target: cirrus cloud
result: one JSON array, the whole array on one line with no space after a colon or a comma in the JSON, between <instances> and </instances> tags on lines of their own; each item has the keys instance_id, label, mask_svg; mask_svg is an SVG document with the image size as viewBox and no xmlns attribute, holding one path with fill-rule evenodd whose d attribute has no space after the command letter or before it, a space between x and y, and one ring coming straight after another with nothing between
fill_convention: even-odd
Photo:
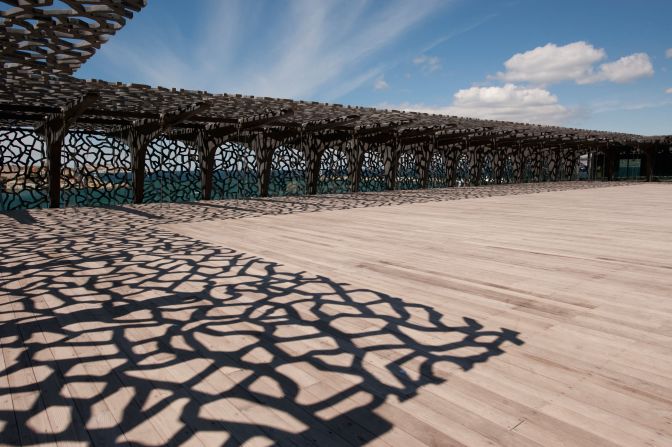
<instances>
[{"instance_id":1,"label":"cirrus cloud","mask_svg":"<svg viewBox=\"0 0 672 447\"><path fill-rule=\"evenodd\" d=\"M261 3L242 0L209 0L206 19L188 17L195 22L178 21L188 31L177 32L173 27L155 23L155 29L139 42L127 33L123 33L103 47L92 64L88 64L80 74L94 71L124 80L152 85L162 85L216 92L233 92L266 96L333 101L354 90L375 81L394 60L381 58L414 29L437 12L450 7L450 2L439 0L424 0L416 2L393 0L382 2L374 8L368 0L353 0L346 9L340 0L288 0L270 17L261 12ZM259 20L269 20L265 32L259 32Z\"/></svg>"},{"instance_id":2,"label":"cirrus cloud","mask_svg":"<svg viewBox=\"0 0 672 447\"><path fill-rule=\"evenodd\" d=\"M381 77L376 78L374 82L374 90L385 90L389 88L389 83L385 80L383 76L379 76Z\"/></svg>"},{"instance_id":3,"label":"cirrus cloud","mask_svg":"<svg viewBox=\"0 0 672 447\"><path fill-rule=\"evenodd\" d=\"M414 58L413 61L414 64L420 66L422 70L428 73L433 73L441 68L440 60L438 57L434 56L421 55Z\"/></svg>"}]
</instances>

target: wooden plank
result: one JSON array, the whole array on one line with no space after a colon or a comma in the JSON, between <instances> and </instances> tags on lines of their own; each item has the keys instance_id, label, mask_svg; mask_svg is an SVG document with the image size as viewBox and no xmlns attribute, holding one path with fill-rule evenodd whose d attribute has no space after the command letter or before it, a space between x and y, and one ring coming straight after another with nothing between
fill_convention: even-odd
<instances>
[{"instance_id":1,"label":"wooden plank","mask_svg":"<svg viewBox=\"0 0 672 447\"><path fill-rule=\"evenodd\" d=\"M632 358L646 353L627 349L631 342L649 342L648 346L670 346L670 333L655 331L656 326L665 327L669 324L670 308L664 298L671 285L664 268L670 256L669 229L659 225L671 212L667 206L643 217L641 208L652 208L641 199L660 204L667 190L657 186L645 193L628 195L616 189L608 190L638 218L616 219L604 211L595 198L576 205L579 192L567 198L577 210L570 214L567 205L552 215L552 206L539 203L534 215L515 207L515 221L504 225L508 233L496 232L500 222L489 220L498 213L511 217L499 204L490 202L486 207L467 200L452 210L460 219L449 219L442 211L444 204L408 205L408 215L397 208L354 210L296 216L263 217L226 223L226 232L213 231L211 225L167 225L171 230L219 245L252 252L281 262L288 268L308 267L311 271L392 293L418 294L424 288L423 300L442 310L455 309L455 295L465 294L465 305L457 307L467 314L469 298L472 306L487 303L499 294L510 310L490 318L496 321L508 314L526 311L528 320L535 314L551 322L544 333L534 328L534 340L545 340L549 335L560 341L567 332L559 327L571 328L585 340L587 329L592 336L584 345L597 353L610 345L619 349L611 355L627 356L630 362L629 374L641 377ZM638 317L628 311L642 308L625 298L629 289L637 296L645 293L651 315ZM584 371L574 379L581 381L605 368L604 364L583 365ZM501 246L514 244L522 248L501 259L501 249L491 249L492 240ZM670 414L668 410L662 418L651 421L630 419L630 423L660 426ZM577 424L576 435L588 442L609 442L582 431ZM518 275L519 292L511 292L511 273ZM563 373L559 364L546 371L559 378ZM560 226L539 226L542 221L555 218ZM609 382L611 388L600 392L615 393L619 382ZM449 233L445 227L428 227L439 220L449 225ZM618 250L619 255L605 259L605 250ZM502 206L515 205L513 198L503 198ZM566 340L557 344L565 351L572 351ZM611 401L611 411L628 406ZM630 382L629 387L644 386L647 381ZM669 435L663 434L654 436L654 442L660 442ZM610 440L623 445L626 436ZM394 267L402 259L405 271ZM515 328L524 334L529 324ZM432 258L427 258L423 253L431 247ZM646 408L653 409L657 406L649 399ZM565 296L561 302L555 299L559 291ZM649 371L659 369L648 360ZM653 435L643 426L642 436ZM493 285L482 285L479 276ZM580 288L591 291L584 298ZM447 273L440 265L452 265ZM502 282L496 277L499 270L503 273ZM454 281L446 283L444 272ZM366 283L362 282L363 268L366 272ZM565 289L568 284L576 286L576 290ZM538 422L548 430L552 426ZM615 213L617 206L606 210ZM566 362L579 362L567 357ZM596 401L586 396L585 402Z\"/></svg>"},{"instance_id":2,"label":"wooden plank","mask_svg":"<svg viewBox=\"0 0 672 447\"><path fill-rule=\"evenodd\" d=\"M129 217L115 209L35 210L30 226L17 220L2 220L12 237L0 236L0 310L3 369L47 364L58 377L0 375L0 388L7 389L1 408L35 407L38 418L29 423L50 434L30 441L26 417L15 418L17 444L74 439L61 433L60 413L70 410L74 430L88 430L95 445L105 445L102 427L117 431L108 440L155 444L185 441L197 445L219 445L226 441L256 445L448 445L667 445L672 438L672 304L669 300L672 206L668 203L669 184L577 189L572 185L536 195L530 185L474 188L456 192L448 190L333 197L306 197L234 202L214 201L209 205L137 206ZM505 330L518 335L490 345ZM90 411L85 395L99 402ZM39 391L27 396L25 389L37 386Z\"/></svg>"}]
</instances>

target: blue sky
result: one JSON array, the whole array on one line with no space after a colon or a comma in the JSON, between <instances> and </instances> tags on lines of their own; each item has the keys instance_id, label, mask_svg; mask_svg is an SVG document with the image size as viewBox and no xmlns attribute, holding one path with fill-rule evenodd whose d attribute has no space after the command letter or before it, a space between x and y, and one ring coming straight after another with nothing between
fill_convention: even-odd
<instances>
[{"instance_id":1,"label":"blue sky","mask_svg":"<svg viewBox=\"0 0 672 447\"><path fill-rule=\"evenodd\" d=\"M391 108L649 134L672 134L672 0L575 0L339 0L149 0L149 4L76 73L80 77L232 93L302 99Z\"/></svg>"}]
</instances>

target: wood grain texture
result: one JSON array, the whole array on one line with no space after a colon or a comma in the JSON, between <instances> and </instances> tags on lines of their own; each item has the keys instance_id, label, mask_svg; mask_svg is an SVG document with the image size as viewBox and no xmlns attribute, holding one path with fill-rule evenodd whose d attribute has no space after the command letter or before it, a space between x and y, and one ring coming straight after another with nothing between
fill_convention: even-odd
<instances>
[{"instance_id":1,"label":"wood grain texture","mask_svg":"<svg viewBox=\"0 0 672 447\"><path fill-rule=\"evenodd\" d=\"M35 210L0 215L0 442L9 445L87 444L290 445L355 445L664 446L672 444L672 212L669 184L622 185L558 183L550 185L524 185L168 205L143 205L105 209Z\"/></svg>"}]
</instances>

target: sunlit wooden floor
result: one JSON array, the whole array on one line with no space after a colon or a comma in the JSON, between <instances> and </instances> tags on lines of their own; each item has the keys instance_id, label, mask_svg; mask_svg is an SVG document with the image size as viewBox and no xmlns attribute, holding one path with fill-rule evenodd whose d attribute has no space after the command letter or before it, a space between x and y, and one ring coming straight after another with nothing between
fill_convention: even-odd
<instances>
[{"instance_id":1,"label":"sunlit wooden floor","mask_svg":"<svg viewBox=\"0 0 672 447\"><path fill-rule=\"evenodd\" d=\"M35 211L0 214L0 445L390 445L401 446L468 445L546 446L565 445L672 446L672 184L614 184L577 182L331 196Z\"/></svg>"}]
</instances>

